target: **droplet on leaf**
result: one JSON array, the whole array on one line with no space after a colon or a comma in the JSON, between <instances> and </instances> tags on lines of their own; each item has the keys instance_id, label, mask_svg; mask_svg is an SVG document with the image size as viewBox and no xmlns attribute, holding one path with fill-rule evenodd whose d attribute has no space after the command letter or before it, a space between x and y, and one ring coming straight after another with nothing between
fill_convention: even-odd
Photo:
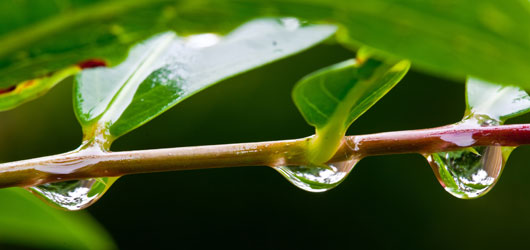
<instances>
[{"instance_id":1,"label":"droplet on leaf","mask_svg":"<svg viewBox=\"0 0 530 250\"><path fill-rule=\"evenodd\" d=\"M311 192L323 192L331 189L339 185L347 176L359 160L357 158L344 161L331 163L327 163L322 165L302 166L288 166L276 167L275 169L283 175L286 179L299 188Z\"/></svg>"}]
</instances>

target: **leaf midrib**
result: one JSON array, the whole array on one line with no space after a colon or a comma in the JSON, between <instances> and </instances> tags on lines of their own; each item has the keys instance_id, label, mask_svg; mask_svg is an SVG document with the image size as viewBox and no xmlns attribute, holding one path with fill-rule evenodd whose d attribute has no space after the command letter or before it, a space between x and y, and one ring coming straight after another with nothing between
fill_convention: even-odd
<instances>
[{"instance_id":1,"label":"leaf midrib","mask_svg":"<svg viewBox=\"0 0 530 250\"><path fill-rule=\"evenodd\" d=\"M145 72L150 70L153 62L158 59L163 52L170 46L177 36L173 33L163 35L165 36L158 39L161 39L155 43L157 44L148 45L153 48L143 60L137 67L133 74L128 78L122 86L116 93L112 99L109 103L102 116L98 119L98 123L103 123L112 122L112 115L118 113L122 113L126 108L128 103L126 99L129 93L133 93L135 92L130 90L139 86L144 80L140 78ZM116 112L117 109L122 109L122 112Z\"/></svg>"}]
</instances>

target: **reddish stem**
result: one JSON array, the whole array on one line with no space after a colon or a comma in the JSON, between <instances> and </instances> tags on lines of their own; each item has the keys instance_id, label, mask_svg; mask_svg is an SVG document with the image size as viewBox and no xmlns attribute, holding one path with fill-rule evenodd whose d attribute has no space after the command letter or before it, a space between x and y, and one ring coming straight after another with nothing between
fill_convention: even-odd
<instances>
[{"instance_id":1,"label":"reddish stem","mask_svg":"<svg viewBox=\"0 0 530 250\"><path fill-rule=\"evenodd\" d=\"M309 137L303 139L268 142L174 148L120 152L103 152L90 148L69 153L22 161L0 164L0 187L23 186L31 186L60 181L78 179L109 176L120 176L130 174L183 170L243 166L269 166L302 165L307 164L307 144ZM341 161L352 157L361 158L374 155L412 153L425 153L454 150L465 147L490 145L515 146L526 144L530 144L530 124L521 124L486 127L468 127L452 125L438 128L380 133L345 137L344 142L330 161Z\"/></svg>"}]
</instances>

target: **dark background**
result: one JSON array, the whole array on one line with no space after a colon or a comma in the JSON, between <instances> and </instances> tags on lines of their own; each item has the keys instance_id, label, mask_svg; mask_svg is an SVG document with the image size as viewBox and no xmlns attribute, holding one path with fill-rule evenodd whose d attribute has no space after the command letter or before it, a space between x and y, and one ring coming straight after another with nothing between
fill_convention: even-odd
<instances>
[{"instance_id":1,"label":"dark background","mask_svg":"<svg viewBox=\"0 0 530 250\"><path fill-rule=\"evenodd\" d=\"M449 248L486 249L525 248L530 242L530 188L529 147L521 147L512 154L501 179L493 190L484 197L473 200L459 200L446 193L438 183L425 159L419 155L390 155L363 159L340 186L325 193L308 193L294 187L273 169L262 166L135 175L122 177L99 202L87 209L113 236L121 249L179 248L314 249L360 248L445 249ZM288 139L312 135L313 129L305 123L290 99L290 91L297 80L314 70L351 57L353 53L331 44L324 44L298 55L223 82L192 97L149 123L118 140L113 146L113 151ZM349 130L349 135L433 127L456 122L462 117L465 106L463 81L442 79L413 70L385 97L355 123ZM81 131L71 108L71 80L66 80L44 97L12 111L0 113L0 161L11 161L65 152L77 147L81 139ZM529 115L511 122L529 122Z\"/></svg>"}]
</instances>

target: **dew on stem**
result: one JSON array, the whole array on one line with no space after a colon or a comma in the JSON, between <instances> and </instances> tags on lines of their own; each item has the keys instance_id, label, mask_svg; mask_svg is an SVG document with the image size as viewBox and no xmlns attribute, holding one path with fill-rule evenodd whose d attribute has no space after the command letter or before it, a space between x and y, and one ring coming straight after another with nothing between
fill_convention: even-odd
<instances>
[{"instance_id":1,"label":"dew on stem","mask_svg":"<svg viewBox=\"0 0 530 250\"><path fill-rule=\"evenodd\" d=\"M473 198L477 198L485 194L492 189L498 180L501 174L509 154L509 152L513 149L509 147L493 146L488 146L484 147L472 147L462 150L456 151L436 153L426 156L438 180L447 192L458 198L468 199Z\"/></svg>"},{"instance_id":2,"label":"dew on stem","mask_svg":"<svg viewBox=\"0 0 530 250\"><path fill-rule=\"evenodd\" d=\"M431 166L436 177L444 189L452 195L458 198L466 199L477 198L482 196L492 189L498 180L501 174L508 157L515 147L487 146L470 147L455 151L445 152L439 152L426 155L427 160ZM466 118L461 122L452 126L484 126L499 125L498 121L491 119L484 119L484 117L473 117L471 116ZM460 137L458 141L452 142L458 145L463 142ZM473 138L469 137L469 142L472 143Z\"/></svg>"},{"instance_id":3,"label":"dew on stem","mask_svg":"<svg viewBox=\"0 0 530 250\"><path fill-rule=\"evenodd\" d=\"M76 180L52 183L42 185L28 188L28 190L42 199L48 204L53 206L72 211L86 208L96 202L106 191L112 183L114 178L94 178L82 180Z\"/></svg>"},{"instance_id":4,"label":"dew on stem","mask_svg":"<svg viewBox=\"0 0 530 250\"><path fill-rule=\"evenodd\" d=\"M325 192L339 185L348 175L355 165L360 159L352 158L345 161L336 162L319 165L303 166L287 166L275 167L276 170L283 175L286 179L297 187L306 191L313 192Z\"/></svg>"},{"instance_id":5,"label":"dew on stem","mask_svg":"<svg viewBox=\"0 0 530 250\"><path fill-rule=\"evenodd\" d=\"M49 205L72 211L87 208L101 198L108 189L117 179L117 177L104 177L100 178L94 178L47 183L42 185L26 188L29 191L46 202ZM80 157L88 155L101 155L107 152L105 148L98 144L98 140L90 140L84 142L79 148L71 152L63 154L65 158L60 161L53 161L38 168L40 171L52 173L70 173L97 162L97 160L80 160Z\"/></svg>"}]
</instances>

